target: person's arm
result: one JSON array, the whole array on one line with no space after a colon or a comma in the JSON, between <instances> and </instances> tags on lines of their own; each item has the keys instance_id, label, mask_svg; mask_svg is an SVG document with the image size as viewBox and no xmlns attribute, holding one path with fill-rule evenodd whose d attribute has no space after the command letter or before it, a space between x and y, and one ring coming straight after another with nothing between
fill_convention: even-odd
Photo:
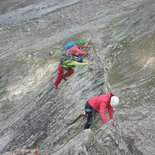
<instances>
[{"instance_id":1,"label":"person's arm","mask_svg":"<svg viewBox=\"0 0 155 155\"><path fill-rule=\"evenodd\" d=\"M106 107L106 103L102 103L100 107L100 112L99 110L100 116L101 118L104 123L107 123L108 121L108 120L105 115Z\"/></svg>"},{"instance_id":2,"label":"person's arm","mask_svg":"<svg viewBox=\"0 0 155 155\"><path fill-rule=\"evenodd\" d=\"M80 54L81 55L87 55L89 53L84 51L79 50L78 46L74 46L74 51Z\"/></svg>"},{"instance_id":3,"label":"person's arm","mask_svg":"<svg viewBox=\"0 0 155 155\"><path fill-rule=\"evenodd\" d=\"M113 119L113 109L110 105L108 108L109 118L112 119Z\"/></svg>"},{"instance_id":4,"label":"person's arm","mask_svg":"<svg viewBox=\"0 0 155 155\"><path fill-rule=\"evenodd\" d=\"M81 47L81 49L84 48L88 48L90 46L86 45L82 45L84 46L78 46L79 50Z\"/></svg>"}]
</instances>

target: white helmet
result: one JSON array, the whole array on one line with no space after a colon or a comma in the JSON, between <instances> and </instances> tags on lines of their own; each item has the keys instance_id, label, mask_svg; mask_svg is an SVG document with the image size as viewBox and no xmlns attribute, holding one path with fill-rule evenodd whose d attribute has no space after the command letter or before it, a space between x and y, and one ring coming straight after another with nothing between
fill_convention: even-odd
<instances>
[{"instance_id":1,"label":"white helmet","mask_svg":"<svg viewBox=\"0 0 155 155\"><path fill-rule=\"evenodd\" d=\"M112 107L116 107L119 103L119 98L116 96L112 96L111 99L110 104Z\"/></svg>"}]
</instances>

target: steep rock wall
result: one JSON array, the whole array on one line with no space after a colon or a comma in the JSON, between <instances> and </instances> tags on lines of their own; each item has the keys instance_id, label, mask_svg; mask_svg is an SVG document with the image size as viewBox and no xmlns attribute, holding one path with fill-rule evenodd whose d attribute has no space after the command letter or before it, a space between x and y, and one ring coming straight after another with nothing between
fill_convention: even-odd
<instances>
[{"instance_id":1,"label":"steep rock wall","mask_svg":"<svg viewBox=\"0 0 155 155\"><path fill-rule=\"evenodd\" d=\"M147 2L139 1L90 1L87 0L82 3L78 2L68 7L64 7L33 20L9 24L1 23L1 55L1 64L0 81L1 91L0 138L0 151L3 153L12 150L28 148L38 148L40 154L46 155L53 154L112 154L135 154L139 155L146 154L154 154L154 104L154 90L153 86L154 82L154 29L155 17L154 12L155 4L153 0ZM75 68L75 74L67 81L61 83L59 89L51 92L52 83L56 75L56 67L58 63L59 57L64 50L64 46L67 41L73 39L84 38L85 40L91 36L90 55L86 58L93 61L93 65L82 68ZM121 106L116 110L115 117L115 123L111 126L104 125L98 115L92 126L92 131L87 130L83 131L84 124L86 120L82 118L76 122L72 123L77 116L83 112L85 102L92 96L107 92L108 91L113 91L121 98ZM79 12L77 8L81 8Z\"/></svg>"}]
</instances>

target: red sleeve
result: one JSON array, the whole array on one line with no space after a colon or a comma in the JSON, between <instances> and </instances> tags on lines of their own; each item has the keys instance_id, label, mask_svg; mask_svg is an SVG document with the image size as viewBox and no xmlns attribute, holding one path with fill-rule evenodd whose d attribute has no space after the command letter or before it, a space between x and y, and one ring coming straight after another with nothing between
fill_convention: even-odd
<instances>
[{"instance_id":1,"label":"red sleeve","mask_svg":"<svg viewBox=\"0 0 155 155\"><path fill-rule=\"evenodd\" d=\"M110 106L108 106L108 111L110 120L111 119L113 119L113 108Z\"/></svg>"},{"instance_id":2,"label":"red sleeve","mask_svg":"<svg viewBox=\"0 0 155 155\"><path fill-rule=\"evenodd\" d=\"M108 121L105 115L106 107L106 103L102 103L100 107L100 112L99 110L100 116L105 124L106 123L108 122Z\"/></svg>"},{"instance_id":3,"label":"red sleeve","mask_svg":"<svg viewBox=\"0 0 155 155\"><path fill-rule=\"evenodd\" d=\"M86 52L79 50L80 49L76 46L74 46L74 51L82 55L85 55L89 53L87 52Z\"/></svg>"}]
</instances>

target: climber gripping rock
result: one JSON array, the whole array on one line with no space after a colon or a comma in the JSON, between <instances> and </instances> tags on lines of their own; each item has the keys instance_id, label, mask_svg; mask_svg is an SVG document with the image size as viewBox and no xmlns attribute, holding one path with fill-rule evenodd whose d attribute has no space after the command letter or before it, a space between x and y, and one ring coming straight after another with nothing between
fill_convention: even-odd
<instances>
[{"instance_id":1,"label":"climber gripping rock","mask_svg":"<svg viewBox=\"0 0 155 155\"><path fill-rule=\"evenodd\" d=\"M108 124L108 120L105 115L106 108L108 111L110 120L114 119L113 118L113 108L117 106L118 104L119 106L119 98L112 93L113 92L108 92L107 94L103 94L98 96L95 96L89 99L85 105L85 113L87 117L87 121L84 128L85 129L91 128L90 127L93 121L93 117L94 117L96 112L98 112L99 113L101 118L104 123Z\"/></svg>"},{"instance_id":2,"label":"climber gripping rock","mask_svg":"<svg viewBox=\"0 0 155 155\"><path fill-rule=\"evenodd\" d=\"M79 50L83 48L88 48L88 45L85 45L85 42L81 40L78 40L77 43L73 41L66 44L66 49L67 51L63 54L58 67L58 73L55 81L54 82L54 88L58 88L58 86L60 83L62 79L67 80L67 77L71 76L74 72L74 67L78 66L82 66L87 65L92 63L86 60L83 60L83 59L82 55L86 55L89 53L87 52Z\"/></svg>"}]
</instances>

